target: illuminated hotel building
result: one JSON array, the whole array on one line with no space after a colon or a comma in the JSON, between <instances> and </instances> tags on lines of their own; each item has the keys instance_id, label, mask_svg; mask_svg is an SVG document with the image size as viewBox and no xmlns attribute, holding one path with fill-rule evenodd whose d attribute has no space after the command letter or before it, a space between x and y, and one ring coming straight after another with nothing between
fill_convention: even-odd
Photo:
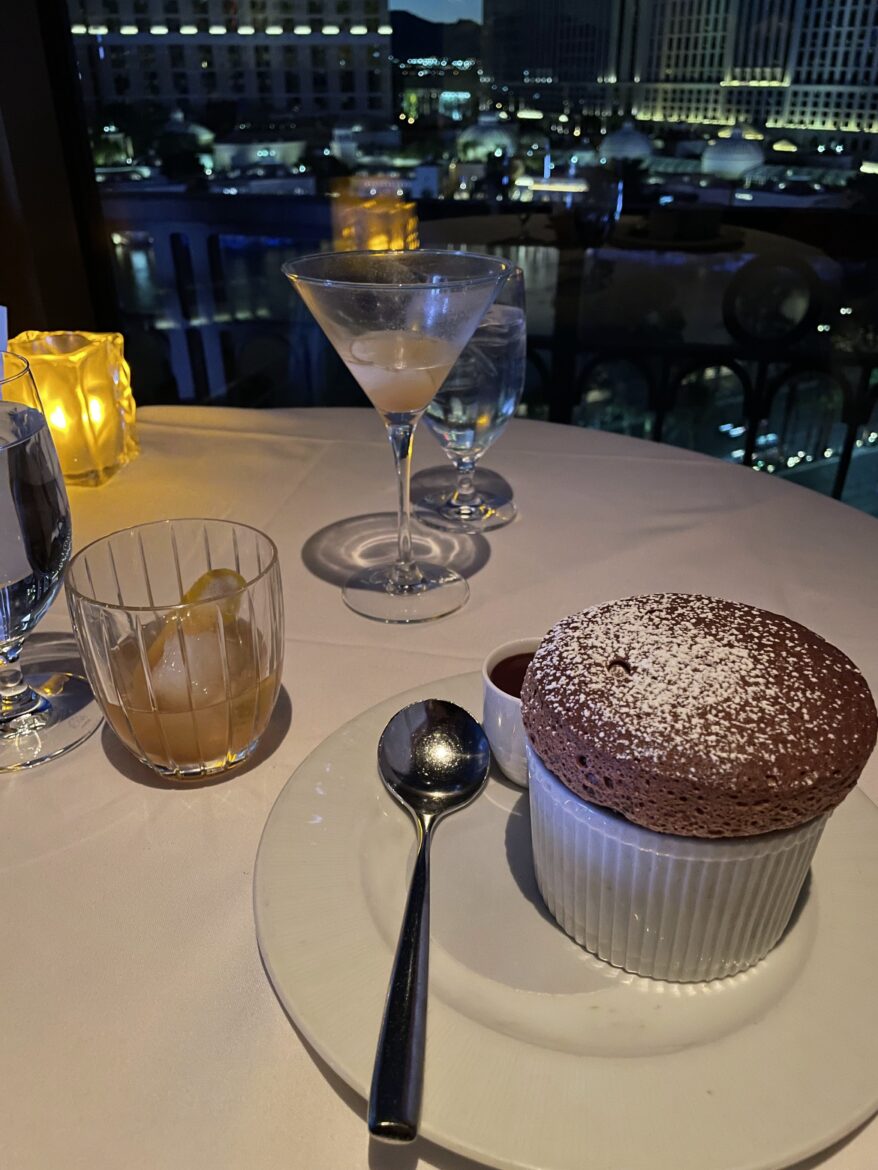
<instances>
[{"instance_id":1,"label":"illuminated hotel building","mask_svg":"<svg viewBox=\"0 0 878 1170\"><path fill-rule=\"evenodd\" d=\"M506 89L515 102L559 109L569 103L593 112L602 112L608 96L604 83L610 61L610 35L613 0L484 0L483 55L485 70L499 90Z\"/></svg>"},{"instance_id":2,"label":"illuminated hotel building","mask_svg":"<svg viewBox=\"0 0 878 1170\"><path fill-rule=\"evenodd\" d=\"M389 0L186 0L67 0L86 106L93 112L116 105L156 103L196 114L212 101L235 102L241 111L260 110L299 117L385 122L392 117Z\"/></svg>"},{"instance_id":3,"label":"illuminated hotel building","mask_svg":"<svg viewBox=\"0 0 878 1170\"><path fill-rule=\"evenodd\" d=\"M540 69L566 85L578 79L582 109L596 113L584 92L595 82L601 84L606 110L656 122L728 123L747 121L773 128L867 135L878 134L878 0L547 0L485 0L486 37L495 80L517 91L529 70ZM570 31L575 27L583 31L578 40Z\"/></svg>"}]
</instances>

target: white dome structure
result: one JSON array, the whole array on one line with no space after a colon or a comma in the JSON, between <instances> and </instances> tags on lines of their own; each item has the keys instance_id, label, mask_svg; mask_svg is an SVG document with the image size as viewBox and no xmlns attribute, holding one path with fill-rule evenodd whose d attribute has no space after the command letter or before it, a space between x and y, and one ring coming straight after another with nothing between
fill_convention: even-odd
<instances>
[{"instance_id":1,"label":"white dome structure","mask_svg":"<svg viewBox=\"0 0 878 1170\"><path fill-rule=\"evenodd\" d=\"M502 123L491 115L482 115L477 123L464 129L457 137L457 151L459 158L465 161L485 161L499 152L513 155L518 147L518 136L513 128Z\"/></svg>"},{"instance_id":2,"label":"white dome structure","mask_svg":"<svg viewBox=\"0 0 878 1170\"><path fill-rule=\"evenodd\" d=\"M758 142L746 139L741 128L736 126L729 137L710 144L705 148L701 158L701 170L703 174L731 180L740 178L763 163L763 150Z\"/></svg>"},{"instance_id":3,"label":"white dome structure","mask_svg":"<svg viewBox=\"0 0 878 1170\"><path fill-rule=\"evenodd\" d=\"M600 146L600 155L608 160L645 160L651 157L653 150L653 144L647 136L636 129L630 121L626 121L621 128L608 134L603 140Z\"/></svg>"}]
</instances>

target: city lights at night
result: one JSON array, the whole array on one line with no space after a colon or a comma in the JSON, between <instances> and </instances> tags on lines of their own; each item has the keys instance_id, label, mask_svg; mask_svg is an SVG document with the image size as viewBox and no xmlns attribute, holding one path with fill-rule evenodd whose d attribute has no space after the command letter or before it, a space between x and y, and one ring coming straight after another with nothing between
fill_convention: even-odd
<instances>
[{"instance_id":1,"label":"city lights at night","mask_svg":"<svg viewBox=\"0 0 878 1170\"><path fill-rule=\"evenodd\" d=\"M846 0L833 6L794 0L770 7L761 0L703 0L684 6L649 2L484 0L483 20L451 19L461 6L434 4L437 21L406 11L404 0L391 12L385 0L242 3L231 9L217 2L68 0L86 106L97 138L108 120L137 137L134 166L158 164L148 176L132 170L131 179L155 185L163 176L157 145L165 118L176 112L211 131L219 142L236 133L288 141L323 139L332 156L345 166L395 174L404 188L427 194L415 173L423 162L438 164L430 195L441 199L522 198L521 186L491 181L496 146L482 159L473 140L499 141L503 168L567 180L581 168L637 160L655 198L730 202L729 184L745 189L757 203L837 205L856 199L857 180L878 164L878 5ZM527 199L559 200L576 192L547 182L526 189ZM221 183L225 165L201 151L215 184ZM103 178L121 182L128 151ZM455 163L468 162L468 177L454 184ZM539 140L535 148L521 147L528 125ZM110 144L101 140L98 154L113 155ZM284 167L274 161L273 178L285 177ZM344 148L335 131L346 131Z\"/></svg>"},{"instance_id":2,"label":"city lights at night","mask_svg":"<svg viewBox=\"0 0 878 1170\"><path fill-rule=\"evenodd\" d=\"M852 266L857 246L878 213L878 0L690 0L483 0L238 0L68 0L70 28L101 198L112 229L119 280L134 314L165 340L174 383L182 397L222 392L234 337L285 314L271 276L279 251L348 240L371 247L393 241L516 245L530 288L556 310L540 328L549 342L523 410L533 415L678 442L768 472L839 487L876 452L876 420L868 421L877 302ZM799 241L784 240L777 229L811 215L843 223L851 260L822 255L822 229L807 227ZM568 285L561 291L561 259L569 248L580 248L579 310L585 323L579 349L569 340ZM191 269L196 290L216 281L221 268L225 290L194 308L158 289L177 289ZM775 349L795 343L795 362L785 371L772 363ZM561 404L552 385L559 373L577 384ZM167 206L184 222L178 237L168 227ZM855 434L841 416L864 422ZM181 337L197 321L197 340Z\"/></svg>"}]
</instances>

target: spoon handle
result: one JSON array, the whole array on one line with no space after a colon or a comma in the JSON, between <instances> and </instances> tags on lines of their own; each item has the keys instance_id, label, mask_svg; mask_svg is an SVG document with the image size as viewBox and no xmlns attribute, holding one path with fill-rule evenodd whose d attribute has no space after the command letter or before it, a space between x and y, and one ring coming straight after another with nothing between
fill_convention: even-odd
<instances>
[{"instance_id":1,"label":"spoon handle","mask_svg":"<svg viewBox=\"0 0 878 1170\"><path fill-rule=\"evenodd\" d=\"M429 856L432 824L419 826L419 846L412 877L387 996L374 1067L369 1101L368 1126L373 1136L394 1142L407 1142L416 1138L421 1099L425 1038L428 971L429 919Z\"/></svg>"}]
</instances>

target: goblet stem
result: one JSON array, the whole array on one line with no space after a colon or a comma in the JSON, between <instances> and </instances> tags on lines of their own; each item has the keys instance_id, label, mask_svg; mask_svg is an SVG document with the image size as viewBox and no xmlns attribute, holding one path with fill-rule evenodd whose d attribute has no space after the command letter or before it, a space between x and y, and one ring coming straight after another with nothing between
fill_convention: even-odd
<instances>
[{"instance_id":1,"label":"goblet stem","mask_svg":"<svg viewBox=\"0 0 878 1170\"><path fill-rule=\"evenodd\" d=\"M398 484L398 556L392 572L394 583L400 587L412 586L420 580L421 574L412 556L410 483L413 434L419 415L412 421L387 424L387 431L394 457Z\"/></svg>"},{"instance_id":2,"label":"goblet stem","mask_svg":"<svg viewBox=\"0 0 878 1170\"><path fill-rule=\"evenodd\" d=\"M481 500L475 486L474 480L476 465L476 458L461 458L456 463L457 479L455 489L449 501L453 507L475 507L480 504Z\"/></svg>"},{"instance_id":3,"label":"goblet stem","mask_svg":"<svg viewBox=\"0 0 878 1170\"><path fill-rule=\"evenodd\" d=\"M0 734L9 722L27 714L44 709L48 706L46 699L33 690L25 681L19 668L9 654L1 654L0 659Z\"/></svg>"}]
</instances>

